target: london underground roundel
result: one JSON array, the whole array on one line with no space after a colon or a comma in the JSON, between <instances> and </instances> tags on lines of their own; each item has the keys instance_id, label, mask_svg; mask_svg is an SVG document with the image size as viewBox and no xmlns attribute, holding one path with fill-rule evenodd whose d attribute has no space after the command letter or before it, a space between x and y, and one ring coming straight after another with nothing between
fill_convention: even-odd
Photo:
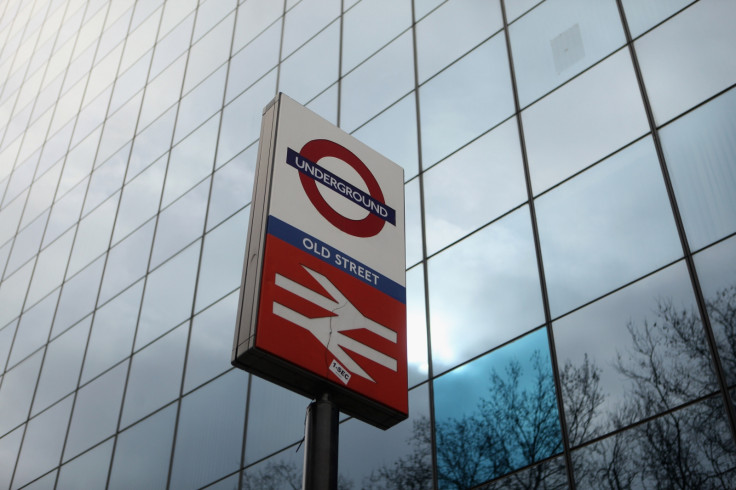
<instances>
[{"instance_id":1,"label":"london underground roundel","mask_svg":"<svg viewBox=\"0 0 736 490\"><path fill-rule=\"evenodd\" d=\"M328 392L342 411L385 429L408 417L406 341L406 318L403 171L400 167L282 94L264 109L264 114L239 310L232 360L233 364L311 398Z\"/></svg>"}]
</instances>

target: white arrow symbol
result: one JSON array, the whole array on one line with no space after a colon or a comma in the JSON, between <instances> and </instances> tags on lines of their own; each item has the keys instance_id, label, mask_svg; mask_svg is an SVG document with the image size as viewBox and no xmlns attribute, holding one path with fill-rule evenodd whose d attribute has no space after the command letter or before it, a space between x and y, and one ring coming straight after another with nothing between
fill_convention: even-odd
<instances>
[{"instance_id":1,"label":"white arrow symbol","mask_svg":"<svg viewBox=\"0 0 736 490\"><path fill-rule=\"evenodd\" d=\"M275 284L337 315L328 317L309 318L277 302L273 303L273 313L309 331L349 370L362 377L375 382L343 349L344 347L394 371L397 371L397 360L341 333L348 330L366 329L394 343L398 340L396 332L365 317L350 302L325 276L304 266L302 266L335 300L323 296L280 274L276 274Z\"/></svg>"}]
</instances>

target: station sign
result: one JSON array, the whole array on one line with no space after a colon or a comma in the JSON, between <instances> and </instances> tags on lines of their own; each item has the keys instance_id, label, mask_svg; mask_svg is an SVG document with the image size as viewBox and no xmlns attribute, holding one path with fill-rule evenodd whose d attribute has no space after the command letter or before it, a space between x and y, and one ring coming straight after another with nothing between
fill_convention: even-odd
<instances>
[{"instance_id":1,"label":"station sign","mask_svg":"<svg viewBox=\"0 0 736 490\"><path fill-rule=\"evenodd\" d=\"M327 392L343 412L385 429L408 417L403 169L285 95L281 93L264 109L239 308L232 358L232 364L313 399Z\"/></svg>"}]
</instances>

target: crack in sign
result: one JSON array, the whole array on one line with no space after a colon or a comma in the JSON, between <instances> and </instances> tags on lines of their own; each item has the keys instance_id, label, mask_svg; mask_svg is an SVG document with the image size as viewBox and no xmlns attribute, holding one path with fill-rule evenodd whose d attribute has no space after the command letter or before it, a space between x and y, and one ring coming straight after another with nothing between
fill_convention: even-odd
<instances>
[{"instance_id":1,"label":"crack in sign","mask_svg":"<svg viewBox=\"0 0 736 490\"><path fill-rule=\"evenodd\" d=\"M342 349L348 349L377 363L393 371L397 371L397 360L350 337L346 336L342 332L351 330L366 329L393 343L397 342L396 332L364 316L325 276L302 265L305 270L335 299L328 298L280 274L276 274L275 284L280 287L312 303L336 314L336 316L309 318L275 301L272 306L274 314L312 333L337 359L349 371L370 381L376 382L366 371Z\"/></svg>"}]
</instances>

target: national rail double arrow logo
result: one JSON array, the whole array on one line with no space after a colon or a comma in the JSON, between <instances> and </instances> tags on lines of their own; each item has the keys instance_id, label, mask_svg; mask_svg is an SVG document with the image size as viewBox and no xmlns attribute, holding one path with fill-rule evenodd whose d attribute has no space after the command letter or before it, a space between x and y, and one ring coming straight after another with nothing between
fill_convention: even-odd
<instances>
[{"instance_id":1,"label":"national rail double arrow logo","mask_svg":"<svg viewBox=\"0 0 736 490\"><path fill-rule=\"evenodd\" d=\"M395 372L397 371L397 360L350 337L346 336L343 332L351 330L365 329L395 344L397 340L396 332L364 316L344 295L338 288L323 275L302 265L305 270L323 287L334 300L326 297L280 274L276 274L275 281L276 285L324 309L332 312L335 316L310 318L275 301L272 306L274 314L308 331L333 354L342 365L338 365L333 361L332 369L346 385L351 372L375 383L375 381L344 349L348 349L377 363Z\"/></svg>"}]
</instances>

